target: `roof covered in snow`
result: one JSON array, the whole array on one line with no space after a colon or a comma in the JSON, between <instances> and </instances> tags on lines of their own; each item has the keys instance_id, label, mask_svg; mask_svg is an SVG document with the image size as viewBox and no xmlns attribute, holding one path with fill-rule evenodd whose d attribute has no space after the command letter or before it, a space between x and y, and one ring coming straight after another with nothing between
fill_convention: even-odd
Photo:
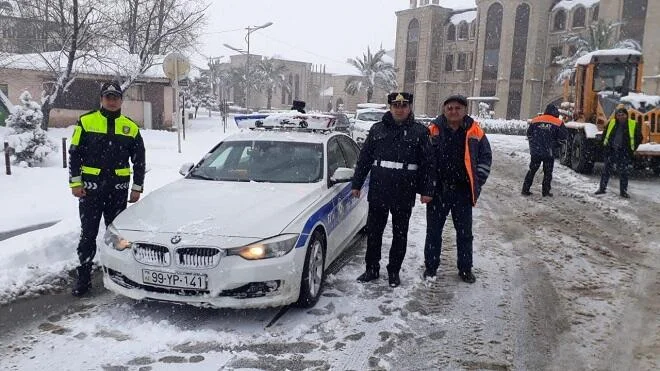
<instances>
[{"instance_id":1,"label":"roof covered in snow","mask_svg":"<svg viewBox=\"0 0 660 371\"><path fill-rule=\"evenodd\" d=\"M471 9L476 9L476 0L439 0L437 4L433 4L432 1L429 1L429 4L423 5L419 5L420 7L425 6L439 6L445 8L456 10Z\"/></svg>"},{"instance_id":2,"label":"roof covered in snow","mask_svg":"<svg viewBox=\"0 0 660 371\"><path fill-rule=\"evenodd\" d=\"M577 59L575 66L582 65L586 65L592 62L594 57L605 56L615 57L620 56L641 56L641 52L631 49L604 49L588 53L581 57Z\"/></svg>"},{"instance_id":3,"label":"roof covered in snow","mask_svg":"<svg viewBox=\"0 0 660 371\"><path fill-rule=\"evenodd\" d=\"M470 23L476 19L477 15L477 11L475 10L469 10L471 11L466 11L461 13L455 14L450 17L450 23L457 25L464 21L468 23Z\"/></svg>"},{"instance_id":4,"label":"roof covered in snow","mask_svg":"<svg viewBox=\"0 0 660 371\"><path fill-rule=\"evenodd\" d=\"M590 7L600 3L600 0L562 0L553 7L553 11L561 9L567 10L569 11L578 6L582 6L586 8L590 8Z\"/></svg>"},{"instance_id":5,"label":"roof covered in snow","mask_svg":"<svg viewBox=\"0 0 660 371\"><path fill-rule=\"evenodd\" d=\"M73 69L75 73L96 75L115 76L125 76L134 74L137 71L139 64L138 54L118 53L108 53L109 57L102 56L98 57L93 57L89 56L81 57L74 62ZM0 60L0 64L3 68L42 71L59 71L65 69L67 62L67 58L64 53L56 52L44 52L46 53L23 54L16 54L5 56ZM165 56L154 56L154 65L138 77L146 78L165 79L166 77L162 69L162 61Z\"/></svg>"}]
</instances>

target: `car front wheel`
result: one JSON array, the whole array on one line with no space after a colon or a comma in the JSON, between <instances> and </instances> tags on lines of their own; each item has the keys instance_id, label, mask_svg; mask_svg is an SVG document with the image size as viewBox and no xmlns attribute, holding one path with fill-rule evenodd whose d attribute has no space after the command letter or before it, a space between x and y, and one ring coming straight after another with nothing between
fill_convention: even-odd
<instances>
[{"instance_id":1,"label":"car front wheel","mask_svg":"<svg viewBox=\"0 0 660 371\"><path fill-rule=\"evenodd\" d=\"M319 230L315 230L308 245L306 255L301 282L299 297L296 306L304 308L309 308L315 305L319 298L323 287L325 276L325 240L322 234Z\"/></svg>"}]
</instances>

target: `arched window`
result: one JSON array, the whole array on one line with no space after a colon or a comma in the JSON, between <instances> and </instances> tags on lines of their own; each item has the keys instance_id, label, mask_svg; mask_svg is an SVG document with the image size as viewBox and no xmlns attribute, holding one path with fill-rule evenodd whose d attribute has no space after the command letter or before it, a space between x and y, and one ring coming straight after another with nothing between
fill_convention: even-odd
<instances>
[{"instance_id":1,"label":"arched window","mask_svg":"<svg viewBox=\"0 0 660 371\"><path fill-rule=\"evenodd\" d=\"M475 38L476 30L476 21L472 21L470 25L470 39L474 39Z\"/></svg>"},{"instance_id":2,"label":"arched window","mask_svg":"<svg viewBox=\"0 0 660 371\"><path fill-rule=\"evenodd\" d=\"M289 74L288 79L289 86L292 88L290 89L287 95L287 102L290 106L292 104L292 100L293 82L293 75L291 74Z\"/></svg>"},{"instance_id":3,"label":"arched window","mask_svg":"<svg viewBox=\"0 0 660 371\"><path fill-rule=\"evenodd\" d=\"M420 31L420 25L418 19L414 19L409 23L408 30L406 48L405 64L404 69L404 91L413 93L416 79L416 67L418 54L418 50Z\"/></svg>"},{"instance_id":4,"label":"arched window","mask_svg":"<svg viewBox=\"0 0 660 371\"><path fill-rule=\"evenodd\" d=\"M447 30L447 40L450 41L455 41L456 39L456 29L455 25L450 23Z\"/></svg>"},{"instance_id":5,"label":"arched window","mask_svg":"<svg viewBox=\"0 0 660 371\"><path fill-rule=\"evenodd\" d=\"M509 83L509 92L507 110L507 119L519 119L520 117L523 92L523 86L526 58L527 41L528 37L529 27L530 7L526 4L522 4L517 7L516 14L512 49L511 68Z\"/></svg>"},{"instance_id":6,"label":"arched window","mask_svg":"<svg viewBox=\"0 0 660 371\"><path fill-rule=\"evenodd\" d=\"M645 24L648 6L648 0L624 0L621 21L622 21L620 37L622 39L632 39L637 41L641 45L643 41L644 37Z\"/></svg>"},{"instance_id":7,"label":"arched window","mask_svg":"<svg viewBox=\"0 0 660 371\"><path fill-rule=\"evenodd\" d=\"M486 30L483 63L482 80L492 80L492 84L496 83L498 71L501 36L503 13L503 9L502 5L498 3L494 3L489 8L487 12ZM487 94L488 97L494 95L494 88L492 89L488 89L490 94ZM482 90L484 87L484 82L482 82Z\"/></svg>"},{"instance_id":8,"label":"arched window","mask_svg":"<svg viewBox=\"0 0 660 371\"><path fill-rule=\"evenodd\" d=\"M300 75L298 74L295 75L294 90L294 95L295 99L300 99Z\"/></svg>"},{"instance_id":9,"label":"arched window","mask_svg":"<svg viewBox=\"0 0 660 371\"><path fill-rule=\"evenodd\" d=\"M467 40L469 35L469 27L467 23L468 22L461 22L458 27L458 39L461 40Z\"/></svg>"},{"instance_id":10,"label":"arched window","mask_svg":"<svg viewBox=\"0 0 660 371\"><path fill-rule=\"evenodd\" d=\"M596 4L592 9L592 20L593 22L597 22L599 17L599 4Z\"/></svg>"},{"instance_id":11,"label":"arched window","mask_svg":"<svg viewBox=\"0 0 660 371\"><path fill-rule=\"evenodd\" d=\"M554 16L553 29L555 31L565 30L566 26L566 12L563 10L558 10L555 14Z\"/></svg>"},{"instance_id":12,"label":"arched window","mask_svg":"<svg viewBox=\"0 0 660 371\"><path fill-rule=\"evenodd\" d=\"M580 6L578 7L577 7L573 13L572 28L574 28L585 27L586 21L586 10L584 7Z\"/></svg>"}]
</instances>

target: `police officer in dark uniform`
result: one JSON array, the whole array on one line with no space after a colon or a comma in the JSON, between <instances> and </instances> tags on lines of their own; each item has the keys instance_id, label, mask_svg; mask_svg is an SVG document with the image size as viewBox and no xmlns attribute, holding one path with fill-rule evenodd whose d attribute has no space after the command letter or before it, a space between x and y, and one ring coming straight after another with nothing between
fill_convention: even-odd
<instances>
[{"instance_id":1,"label":"police officer in dark uniform","mask_svg":"<svg viewBox=\"0 0 660 371\"><path fill-rule=\"evenodd\" d=\"M563 122L559 117L559 111L554 104L549 104L546 108L543 115L535 117L530 124L527 130L527 136L529 143L530 154L531 158L529 168L523 183L521 194L527 196L532 194L530 190L536 173L543 163L542 197L551 197L554 195L550 191L554 165L554 153L553 149L557 147L559 141L567 139L568 135L568 131Z\"/></svg>"},{"instance_id":2,"label":"police officer in dark uniform","mask_svg":"<svg viewBox=\"0 0 660 371\"><path fill-rule=\"evenodd\" d=\"M106 228L118 214L126 208L128 202L138 202L142 191L145 173L145 149L138 125L129 118L121 114L122 94L120 86L114 82L109 82L102 85L101 92L101 108L81 115L74 130L69 151L70 155L69 169L70 173L69 184L73 195L79 199L79 211L82 230L79 244L77 249L80 265L77 269L78 278L72 290L73 296L82 296L90 289L92 264L96 251L96 242L101 216L103 216ZM133 185L130 186L131 169L129 165L129 159L133 166Z\"/></svg>"},{"instance_id":3,"label":"police officer in dark uniform","mask_svg":"<svg viewBox=\"0 0 660 371\"><path fill-rule=\"evenodd\" d=\"M415 194L420 192L422 204L430 202L433 191L435 171L430 144L426 128L415 121L411 108L413 100L412 94L401 92L387 95L391 110L383 116L382 120L372 126L361 150L352 184L352 195L359 198L368 173L371 172L369 183L368 198L369 203L367 229L366 271L358 277L358 281L367 282L379 278L382 238L389 214L392 213L393 235L392 245L389 253L388 276L390 287L400 286L399 272L406 252L409 221L415 201Z\"/></svg>"}]
</instances>

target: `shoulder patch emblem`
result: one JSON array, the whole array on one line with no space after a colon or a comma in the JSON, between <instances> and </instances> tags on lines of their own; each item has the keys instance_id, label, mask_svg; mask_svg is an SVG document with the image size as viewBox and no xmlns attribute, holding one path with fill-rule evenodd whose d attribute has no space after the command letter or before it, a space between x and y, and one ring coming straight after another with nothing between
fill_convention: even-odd
<instances>
[{"instance_id":1,"label":"shoulder patch emblem","mask_svg":"<svg viewBox=\"0 0 660 371\"><path fill-rule=\"evenodd\" d=\"M123 134L129 134L130 132L130 127L128 126L123 126L122 130Z\"/></svg>"}]
</instances>

